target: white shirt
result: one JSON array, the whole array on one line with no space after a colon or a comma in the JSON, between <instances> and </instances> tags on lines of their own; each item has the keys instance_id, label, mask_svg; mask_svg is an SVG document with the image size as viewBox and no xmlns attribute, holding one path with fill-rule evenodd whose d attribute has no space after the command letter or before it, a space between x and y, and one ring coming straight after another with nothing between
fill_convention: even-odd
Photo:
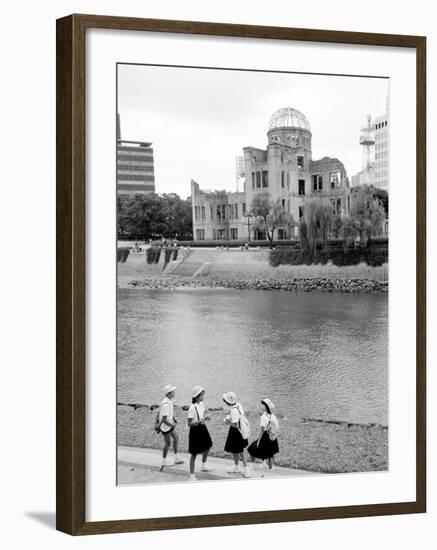
<instances>
[{"instance_id":1,"label":"white shirt","mask_svg":"<svg viewBox=\"0 0 437 550\"><path fill-rule=\"evenodd\" d=\"M230 409L230 422L233 424L238 423L239 420L241 415L245 413L244 412L242 405L238 403Z\"/></svg>"},{"instance_id":2,"label":"white shirt","mask_svg":"<svg viewBox=\"0 0 437 550\"><path fill-rule=\"evenodd\" d=\"M260 422L260 426L266 429L269 423L270 422L277 427L278 427L279 423L277 417L273 414L269 415L266 411L261 415Z\"/></svg>"},{"instance_id":3,"label":"white shirt","mask_svg":"<svg viewBox=\"0 0 437 550\"><path fill-rule=\"evenodd\" d=\"M166 396L162 402L160 408L159 417L160 423L165 416L168 421L172 422L174 418L174 406L173 401ZM162 423L160 427L162 432L169 432L172 428L166 424Z\"/></svg>"},{"instance_id":4,"label":"white shirt","mask_svg":"<svg viewBox=\"0 0 437 550\"><path fill-rule=\"evenodd\" d=\"M189 408L187 416L188 418L194 420L194 422L198 422L200 420L204 418L205 412L205 407L202 401L199 403L191 404L190 408Z\"/></svg>"},{"instance_id":5,"label":"white shirt","mask_svg":"<svg viewBox=\"0 0 437 550\"><path fill-rule=\"evenodd\" d=\"M269 415L265 412L261 415L260 420L260 426L264 428L264 429L268 426L270 419L270 415Z\"/></svg>"}]
</instances>

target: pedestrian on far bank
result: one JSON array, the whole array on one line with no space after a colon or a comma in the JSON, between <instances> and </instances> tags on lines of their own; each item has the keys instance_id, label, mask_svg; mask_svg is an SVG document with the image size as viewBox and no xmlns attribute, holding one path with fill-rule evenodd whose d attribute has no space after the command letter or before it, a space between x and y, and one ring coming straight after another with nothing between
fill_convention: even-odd
<instances>
[{"instance_id":1,"label":"pedestrian on far bank","mask_svg":"<svg viewBox=\"0 0 437 550\"><path fill-rule=\"evenodd\" d=\"M235 463L228 469L228 473L240 473L245 477L250 477L250 471L247 465L244 450L248 445L248 438L250 434L250 426L241 404L237 402L236 394L231 391L223 394L223 400L229 408L229 415L224 419L225 423L230 425L228 435L225 444L224 450L232 454ZM244 467L240 468L240 460L242 461Z\"/></svg>"},{"instance_id":2,"label":"pedestrian on far bank","mask_svg":"<svg viewBox=\"0 0 437 550\"><path fill-rule=\"evenodd\" d=\"M211 419L205 412L204 398L205 390L202 386L197 385L192 388L192 403L188 411L189 441L190 465L190 480L195 480L195 462L198 454L202 454L202 463L200 471L205 472L209 472L213 469L207 465L207 460L209 451L212 446L212 440L205 422Z\"/></svg>"},{"instance_id":3,"label":"pedestrian on far bank","mask_svg":"<svg viewBox=\"0 0 437 550\"><path fill-rule=\"evenodd\" d=\"M174 401L176 386L166 385L163 389L165 396L161 403L157 419L157 428L164 437L164 444L162 456L162 467L167 466L171 466L175 464L181 464L185 462L178 453L178 443L179 439L176 430L177 421L174 416ZM167 455L172 441L173 443L174 459L170 459Z\"/></svg>"},{"instance_id":4,"label":"pedestrian on far bank","mask_svg":"<svg viewBox=\"0 0 437 550\"><path fill-rule=\"evenodd\" d=\"M279 421L274 413L275 407L273 403L270 399L266 398L261 400L262 413L260 419L260 426L258 438L256 441L252 442L248 449L252 464L257 458L267 462L270 472L273 468L273 456L279 452L278 440L279 430Z\"/></svg>"}]
</instances>

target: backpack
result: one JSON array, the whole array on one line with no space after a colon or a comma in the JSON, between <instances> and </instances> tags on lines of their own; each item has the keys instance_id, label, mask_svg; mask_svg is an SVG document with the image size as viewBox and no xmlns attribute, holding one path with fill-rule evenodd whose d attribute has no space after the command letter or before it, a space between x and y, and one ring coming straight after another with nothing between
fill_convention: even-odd
<instances>
[{"instance_id":1,"label":"backpack","mask_svg":"<svg viewBox=\"0 0 437 550\"><path fill-rule=\"evenodd\" d=\"M159 407L158 410L157 414L155 418L154 427L154 431L158 434L162 433L161 432L161 425L162 423L160 419L160 415L161 407Z\"/></svg>"},{"instance_id":2,"label":"backpack","mask_svg":"<svg viewBox=\"0 0 437 550\"><path fill-rule=\"evenodd\" d=\"M161 427L162 423L162 421L160 418L161 411L163 403L161 403L157 411L154 424L154 431L158 434L162 433Z\"/></svg>"},{"instance_id":3,"label":"backpack","mask_svg":"<svg viewBox=\"0 0 437 550\"><path fill-rule=\"evenodd\" d=\"M270 415L269 421L267 425L266 430L268 434L271 441L275 441L278 437L279 435L279 424L278 420L274 415ZM273 422L272 420L272 416L273 416Z\"/></svg>"},{"instance_id":4,"label":"backpack","mask_svg":"<svg viewBox=\"0 0 437 550\"><path fill-rule=\"evenodd\" d=\"M239 420L238 423L239 430L243 438L243 439L247 439L250 437L251 433L251 429L250 424L246 415L241 411L239 406L237 404L237 408L240 414Z\"/></svg>"}]
</instances>

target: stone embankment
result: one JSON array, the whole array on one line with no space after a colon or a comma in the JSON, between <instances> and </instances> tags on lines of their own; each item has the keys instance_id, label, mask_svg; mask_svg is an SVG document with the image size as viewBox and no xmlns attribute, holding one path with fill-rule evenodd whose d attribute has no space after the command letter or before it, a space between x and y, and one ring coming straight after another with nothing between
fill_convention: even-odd
<instances>
[{"instance_id":1,"label":"stone embankment","mask_svg":"<svg viewBox=\"0 0 437 550\"><path fill-rule=\"evenodd\" d=\"M267 290L300 291L308 292L312 291L339 292L351 293L358 292L373 292L384 293L388 291L388 282L366 279L302 278L289 279L255 278L250 280L237 278L233 279L205 276L192 278L184 277L154 277L130 280L129 288L163 289L192 288L224 288L242 290Z\"/></svg>"}]
</instances>

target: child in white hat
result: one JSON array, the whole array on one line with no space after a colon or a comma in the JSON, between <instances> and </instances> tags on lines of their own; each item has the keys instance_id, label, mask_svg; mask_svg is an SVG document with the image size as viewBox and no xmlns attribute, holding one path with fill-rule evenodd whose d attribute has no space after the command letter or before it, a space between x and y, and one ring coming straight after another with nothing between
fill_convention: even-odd
<instances>
[{"instance_id":1,"label":"child in white hat","mask_svg":"<svg viewBox=\"0 0 437 550\"><path fill-rule=\"evenodd\" d=\"M163 457L162 466L171 466L175 464L181 464L185 462L178 453L178 443L179 439L176 430L176 426L177 422L174 416L174 401L176 386L170 385L166 385L163 390L165 397L161 403L158 415L158 429L164 438L164 444L162 456ZM168 458L167 455L171 444L171 440L173 440L173 446L175 455L174 460Z\"/></svg>"},{"instance_id":2,"label":"child in white hat","mask_svg":"<svg viewBox=\"0 0 437 550\"><path fill-rule=\"evenodd\" d=\"M205 412L204 399L205 389L197 384L192 390L192 403L188 411L188 425L190 429L189 434L190 471L190 480L195 480L195 462L198 454L202 454L202 462L201 471L208 472L213 471L207 464L207 460L209 451L212 446L212 441L207 427L204 423L211 418Z\"/></svg>"},{"instance_id":3,"label":"child in white hat","mask_svg":"<svg viewBox=\"0 0 437 550\"><path fill-rule=\"evenodd\" d=\"M225 444L224 450L232 454L235 463L228 469L228 473L241 473L245 477L250 477L250 471L247 465L244 450L248 444L248 438L250 434L250 426L241 404L237 402L236 394L231 391L223 394L223 401L229 406L229 414L225 419L225 423L230 424L228 435ZM240 469L239 464L240 458L244 468Z\"/></svg>"},{"instance_id":4,"label":"child in white hat","mask_svg":"<svg viewBox=\"0 0 437 550\"><path fill-rule=\"evenodd\" d=\"M252 442L248 448L248 452L251 458L252 464L256 458L267 461L270 472L273 468L273 456L279 452L278 440L279 430L279 421L274 413L275 407L273 403L270 399L266 398L261 400L262 413L260 419L260 428L258 438L256 441Z\"/></svg>"}]
</instances>

